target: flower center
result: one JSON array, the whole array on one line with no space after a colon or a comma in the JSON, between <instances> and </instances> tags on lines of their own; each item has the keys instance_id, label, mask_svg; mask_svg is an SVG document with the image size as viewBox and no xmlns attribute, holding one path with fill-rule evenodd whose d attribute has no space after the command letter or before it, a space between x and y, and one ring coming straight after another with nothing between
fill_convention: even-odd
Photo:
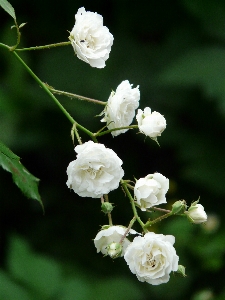
<instances>
[{"instance_id":1,"label":"flower center","mask_svg":"<svg viewBox=\"0 0 225 300\"><path fill-rule=\"evenodd\" d=\"M81 43L85 44L87 48L89 48L94 49L95 47L95 39L92 37L93 36L89 34L85 39L80 40L80 44Z\"/></svg>"},{"instance_id":2,"label":"flower center","mask_svg":"<svg viewBox=\"0 0 225 300\"><path fill-rule=\"evenodd\" d=\"M86 169L85 170L85 171L89 178L90 177L92 179L94 179L101 176L102 172L102 167L98 168L100 169L95 169L90 166Z\"/></svg>"},{"instance_id":3,"label":"flower center","mask_svg":"<svg viewBox=\"0 0 225 300\"><path fill-rule=\"evenodd\" d=\"M154 268L156 265L156 261L152 254L147 254L147 265L152 268Z\"/></svg>"}]
</instances>

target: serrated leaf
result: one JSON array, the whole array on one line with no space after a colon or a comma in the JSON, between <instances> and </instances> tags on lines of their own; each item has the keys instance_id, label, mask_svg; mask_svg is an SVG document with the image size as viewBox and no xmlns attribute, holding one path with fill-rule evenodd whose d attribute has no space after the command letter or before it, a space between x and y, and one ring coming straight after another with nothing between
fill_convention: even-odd
<instances>
[{"instance_id":1,"label":"serrated leaf","mask_svg":"<svg viewBox=\"0 0 225 300\"><path fill-rule=\"evenodd\" d=\"M43 209L43 206L40 195L39 196L38 187L39 179L34 176L22 165L20 161L20 157L19 157L15 154L6 146L1 142L0 143L0 164L2 168L11 173L12 173L13 180L15 183L25 195L29 198L30 198L37 200L41 205Z\"/></svg>"},{"instance_id":2,"label":"serrated leaf","mask_svg":"<svg viewBox=\"0 0 225 300\"><path fill-rule=\"evenodd\" d=\"M15 10L14 9L10 3L6 0L0 0L0 6L11 16L12 16L13 19L16 20Z\"/></svg>"}]
</instances>

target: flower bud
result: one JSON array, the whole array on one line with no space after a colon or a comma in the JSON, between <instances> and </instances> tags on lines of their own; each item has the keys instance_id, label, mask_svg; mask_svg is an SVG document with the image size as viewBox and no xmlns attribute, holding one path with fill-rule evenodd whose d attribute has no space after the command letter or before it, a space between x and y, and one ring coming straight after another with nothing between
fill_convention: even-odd
<instances>
[{"instance_id":1,"label":"flower bud","mask_svg":"<svg viewBox=\"0 0 225 300\"><path fill-rule=\"evenodd\" d=\"M181 214L185 212L187 208L186 201L184 200L178 200L180 201L176 201L172 206L172 213L175 214L179 214L177 213Z\"/></svg>"},{"instance_id":2,"label":"flower bud","mask_svg":"<svg viewBox=\"0 0 225 300\"><path fill-rule=\"evenodd\" d=\"M104 202L103 204L102 202L101 208L102 210L105 214L110 213L112 212L110 211L112 211L114 206L110 203L108 202Z\"/></svg>"},{"instance_id":3,"label":"flower bud","mask_svg":"<svg viewBox=\"0 0 225 300\"><path fill-rule=\"evenodd\" d=\"M146 107L143 112L141 109L138 109L138 113L137 113L136 117L138 124L139 130L147 136L148 136L154 140L157 141L157 137L162 135L160 134L165 130L166 126L166 121L163 115L155 111L151 113L151 109L148 107Z\"/></svg>"},{"instance_id":4,"label":"flower bud","mask_svg":"<svg viewBox=\"0 0 225 300\"><path fill-rule=\"evenodd\" d=\"M207 221L207 215L204 210L204 208L201 204L197 204L198 202L199 201L195 201L190 207L186 213L188 218L190 222L197 224L199 224Z\"/></svg>"},{"instance_id":5,"label":"flower bud","mask_svg":"<svg viewBox=\"0 0 225 300\"><path fill-rule=\"evenodd\" d=\"M122 245L119 243L112 242L112 243L107 246L107 253L110 257L114 259L120 257L122 253Z\"/></svg>"},{"instance_id":6,"label":"flower bud","mask_svg":"<svg viewBox=\"0 0 225 300\"><path fill-rule=\"evenodd\" d=\"M185 272L185 267L182 265L178 265L178 271L177 269L176 274L181 275L179 276L186 277L187 276Z\"/></svg>"}]
</instances>

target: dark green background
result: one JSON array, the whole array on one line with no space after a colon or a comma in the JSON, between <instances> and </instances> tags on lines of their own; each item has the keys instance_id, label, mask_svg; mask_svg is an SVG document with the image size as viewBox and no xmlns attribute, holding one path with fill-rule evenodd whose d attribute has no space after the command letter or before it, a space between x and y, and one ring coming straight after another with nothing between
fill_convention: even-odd
<instances>
[{"instance_id":1,"label":"dark green background","mask_svg":"<svg viewBox=\"0 0 225 300\"><path fill-rule=\"evenodd\" d=\"M98 140L115 151L124 162L125 179L140 178L157 171L170 178L170 190L168 194L168 210L176 199L184 199L190 204L199 197L208 215L213 214L219 219L219 227L209 229L207 225L199 226L190 224L180 217L165 221L153 228L155 232L175 235L177 253L180 257L180 263L186 266L187 277L183 279L172 275L169 283L157 287L139 282L131 272L123 259L112 260L97 253L92 241L101 225L107 223L107 219L100 211L100 202L95 199L80 198L66 187L66 169L70 161L76 159L70 135L71 124L13 56L4 49L0 47L0 139L18 155L31 173L41 179L40 192L45 208L44 217L38 203L25 198L11 180L10 174L0 169L0 248L1 252L0 293L2 300L29 299L63 300L95 299L158 300L165 299L220 300L225 299L224 280L224 262L225 242L224 227L225 133L225 1L182 0L178 1L73 1L65 0L61 2L46 0L35 1L11 0L19 23L28 22L22 30L21 48L67 41L69 33L74 25L74 16L80 6L103 15L104 23L115 38L105 69L96 69L77 59L71 46L54 49L20 53L22 57L41 80L56 88L105 101L122 80L128 79L135 86L139 85L141 94L140 109L148 106L164 115L167 121L167 128L159 139L160 149L153 141L131 131L117 137L105 136ZM100 129L99 117L93 117L101 112L102 107L85 102L57 97L78 122L93 131ZM113 220L115 224L127 225L132 217L131 207L119 188L110 194L110 201L114 203ZM13 25L12 18L0 8L0 42L11 45L15 44L15 32L9 28ZM200 294L203 290L211 291L211 296ZM83 142L89 138L82 134ZM142 214L143 219L148 218Z\"/></svg>"}]
</instances>

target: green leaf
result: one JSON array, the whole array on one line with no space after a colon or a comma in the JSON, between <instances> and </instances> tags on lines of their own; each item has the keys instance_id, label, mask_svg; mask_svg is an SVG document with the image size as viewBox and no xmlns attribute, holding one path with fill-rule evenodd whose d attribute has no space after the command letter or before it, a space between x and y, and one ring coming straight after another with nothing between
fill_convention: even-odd
<instances>
[{"instance_id":1,"label":"green leaf","mask_svg":"<svg viewBox=\"0 0 225 300\"><path fill-rule=\"evenodd\" d=\"M12 173L13 180L15 183L25 195L29 198L30 198L37 200L41 205L43 209L43 206L40 195L39 196L38 187L39 179L34 176L21 164L20 159L20 158L1 142L0 143L0 164L2 168L11 173Z\"/></svg>"},{"instance_id":2,"label":"green leaf","mask_svg":"<svg viewBox=\"0 0 225 300\"><path fill-rule=\"evenodd\" d=\"M4 271L0 269L0 281L1 285L0 292L0 299L5 300L22 300L20 299L26 300L30 300L32 299L28 293L25 289L25 288L21 286L9 276Z\"/></svg>"},{"instance_id":3,"label":"green leaf","mask_svg":"<svg viewBox=\"0 0 225 300\"><path fill-rule=\"evenodd\" d=\"M13 19L16 20L15 10L14 9L10 3L6 0L0 0L0 6L11 16L12 16Z\"/></svg>"},{"instance_id":4,"label":"green leaf","mask_svg":"<svg viewBox=\"0 0 225 300\"><path fill-rule=\"evenodd\" d=\"M29 290L39 296L37 299L54 299L54 295L55 295L59 292L59 288L62 281L61 270L60 264L59 264L54 260L45 256L33 252L28 243L24 240L19 237L13 236L10 241L7 265L8 265L8 269L12 278L19 282Z\"/></svg>"}]
</instances>

